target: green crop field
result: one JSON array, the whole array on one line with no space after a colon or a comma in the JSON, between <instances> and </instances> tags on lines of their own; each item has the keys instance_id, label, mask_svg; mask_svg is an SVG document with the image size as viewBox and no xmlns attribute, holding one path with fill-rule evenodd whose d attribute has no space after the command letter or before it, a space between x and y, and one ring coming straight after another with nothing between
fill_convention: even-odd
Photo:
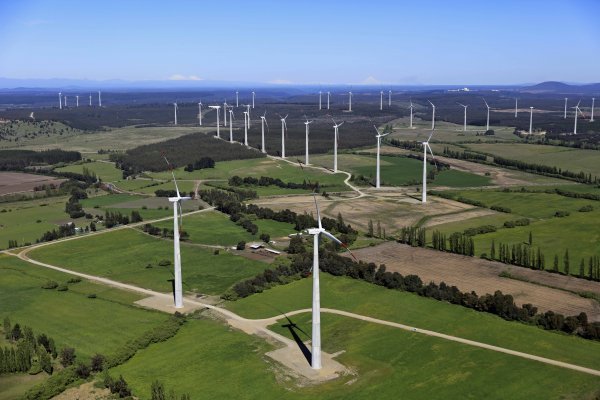
<instances>
[{"instance_id":1,"label":"green crop field","mask_svg":"<svg viewBox=\"0 0 600 400\"><path fill-rule=\"evenodd\" d=\"M98 196L90 197L86 199L80 200L81 205L85 208L91 208L89 207L97 208L109 206L125 202L144 198L143 196L124 194L107 194Z\"/></svg>"},{"instance_id":2,"label":"green crop field","mask_svg":"<svg viewBox=\"0 0 600 400\"><path fill-rule=\"evenodd\" d=\"M544 330L516 322L507 322L496 316L405 292L396 291L349 278L332 276L326 273L321 273L321 306L337 309L426 329L528 353L598 369L600 365L600 359L596 356L600 350L600 343ZM264 318L303 308L310 308L311 302L312 279L302 279L283 286L279 286L237 301L226 303L227 308L247 318Z\"/></svg>"},{"instance_id":3,"label":"green crop field","mask_svg":"<svg viewBox=\"0 0 600 400\"><path fill-rule=\"evenodd\" d=\"M495 232L474 236L476 256L485 253L489 255L492 241L509 245L527 242L531 231L533 238L533 248L539 247L545 257L546 269L552 268L554 255L559 257L559 270L564 272L563 259L565 251L569 250L570 274L578 274L581 258L585 258L586 274L588 258L600 253L600 232L597 228L597 222L600 217L600 206L597 201L565 197L554 194L493 191L472 191L453 192L468 199L481 201L489 207L496 205L509 208L512 213L504 213L436 226L430 230L436 229L446 233L461 232L465 229L490 224L499 229ZM504 229L503 222L518 219L524 217L531 219L530 225ZM591 204L595 210L589 212L579 212L578 209ZM553 216L556 211L566 211L571 214L561 218Z\"/></svg>"},{"instance_id":4,"label":"green crop field","mask_svg":"<svg viewBox=\"0 0 600 400\"><path fill-rule=\"evenodd\" d=\"M509 144L495 143L493 144L469 144L468 148L474 151L485 153L525 162L553 166L577 173L583 170L586 174L599 175L600 151L594 150L587 150L564 147L543 145L525 144Z\"/></svg>"},{"instance_id":5,"label":"green crop field","mask_svg":"<svg viewBox=\"0 0 600 400\"><path fill-rule=\"evenodd\" d=\"M312 193L312 189L299 189L283 188L273 185L268 186L248 185L244 185L240 188L250 189L255 191L259 197L270 196L292 195L297 194L303 194ZM230 187L226 181L213 181L202 185L201 188L206 189L211 187L222 188L228 188ZM326 186L323 190L327 191L328 189Z\"/></svg>"},{"instance_id":6,"label":"green crop field","mask_svg":"<svg viewBox=\"0 0 600 400\"><path fill-rule=\"evenodd\" d=\"M75 347L78 357L86 359L95 353L109 354L125 344L129 340L141 335L167 318L164 314L148 311L132 306L132 302L141 299L138 295L129 292L125 292L84 281L68 285L70 290L63 292L41 288L49 279L61 283L67 282L72 276L30 264L8 255L0 255L0 317L8 316L13 322L31 326L36 333L45 333L54 338L59 349L65 346ZM96 298L92 299L87 297L91 293L97 294Z\"/></svg>"},{"instance_id":7,"label":"green crop field","mask_svg":"<svg viewBox=\"0 0 600 400\"><path fill-rule=\"evenodd\" d=\"M267 158L258 158L260 159L238 160L221 162L217 162L214 168L198 170L191 172L185 172L181 167L175 170L176 179L188 179L192 180L201 179L227 179L232 176L236 175L241 177L245 177L249 176L257 178L264 176L280 179L285 182L301 183L305 180L313 182L319 182L320 186L325 186L327 191L345 191L349 188L343 183L346 178L345 174L332 174L311 168L300 168L296 165L292 165L284 161ZM172 179L169 171L149 174L154 178L167 180ZM290 160L295 160L295 158L290 157Z\"/></svg>"},{"instance_id":8,"label":"green crop field","mask_svg":"<svg viewBox=\"0 0 600 400\"><path fill-rule=\"evenodd\" d=\"M170 292L173 265L163 266L158 265L161 260L173 260L173 242L150 236L133 229L125 229L77 240L59 243L33 250L28 254L31 258L85 273L93 274L159 291ZM227 252L214 255L212 250L183 242L181 248L184 290L212 294L221 294L237 281L253 276L268 266L268 264L233 255Z\"/></svg>"},{"instance_id":9,"label":"green crop field","mask_svg":"<svg viewBox=\"0 0 600 400\"><path fill-rule=\"evenodd\" d=\"M112 182L122 180L122 171L115 167L114 163L99 161L95 161L93 162L81 163L70 165L56 169L57 172L70 172L82 174L85 168L105 182Z\"/></svg>"},{"instance_id":10,"label":"green crop field","mask_svg":"<svg viewBox=\"0 0 600 400\"><path fill-rule=\"evenodd\" d=\"M134 191L144 193L154 195L156 190L175 190L175 185L172 180L167 182L161 183L155 186L151 186L139 188ZM193 192L196 184L194 181L186 180L178 180L177 183L179 190L182 194L185 193ZM118 183L117 187L121 187Z\"/></svg>"},{"instance_id":11,"label":"green crop field","mask_svg":"<svg viewBox=\"0 0 600 400\"><path fill-rule=\"evenodd\" d=\"M15 240L21 245L28 242L33 243L43 235L47 231L58 228L58 226L67 222L72 221L78 226L87 225L89 222L83 218L73 220L65 212L65 204L68 198L64 196L0 204L0 249L4 249L8 247L8 240Z\"/></svg>"},{"instance_id":12,"label":"green crop field","mask_svg":"<svg viewBox=\"0 0 600 400\"><path fill-rule=\"evenodd\" d=\"M329 314L322 314L323 351L332 352L345 351L336 358L356 374L344 376L334 381L317 385L297 386L277 372L280 367L263 354L272 349L256 336L248 336L212 320L191 320L168 342L153 345L141 351L125 364L111 370L112 375L122 374L134 390L134 394L143 398L149 397L150 383L158 377L168 390L175 389L178 394L189 393L192 398L217 398L306 399L311 398L334 399L397 399L399 391L407 399L485 398L512 399L585 398L600 389L595 377L523 359L405 331ZM364 314L417 320L458 332L473 331L501 342L517 343L527 351L532 349L521 341L534 341L535 348L545 356L563 356L583 364L600 365L594 355L599 349L599 344L506 322L501 319L405 293L395 292L351 279L323 276L323 305L362 310ZM232 304L245 315L270 316L284 310L308 306L310 302L310 278L281 286ZM310 332L310 313L290 317L303 332ZM271 329L290 337L285 320L273 325ZM536 379L522 379L532 371L537 371ZM305 333L297 332L304 341L309 339ZM177 370L168 367L177 364Z\"/></svg>"},{"instance_id":13,"label":"green crop field","mask_svg":"<svg viewBox=\"0 0 600 400\"><path fill-rule=\"evenodd\" d=\"M422 170L423 166L422 161L406 157L390 156L381 156L381 181L383 185L402 185L419 184L422 180ZM435 180L429 184L433 186L472 187L489 185L491 181L489 177L482 176L455 170L445 170L437 174ZM354 174L374 178L376 173L376 157L371 155L338 154L338 167L342 170L350 172ZM326 156L320 155L313 158L313 162L320 165L326 165L330 167L332 156ZM428 164L428 171L435 167Z\"/></svg>"}]
</instances>

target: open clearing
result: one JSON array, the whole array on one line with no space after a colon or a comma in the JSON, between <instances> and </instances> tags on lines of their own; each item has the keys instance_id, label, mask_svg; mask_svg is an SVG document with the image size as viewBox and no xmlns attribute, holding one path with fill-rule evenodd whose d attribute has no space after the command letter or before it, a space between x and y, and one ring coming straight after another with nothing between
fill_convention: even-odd
<instances>
[{"instance_id":1,"label":"open clearing","mask_svg":"<svg viewBox=\"0 0 600 400\"><path fill-rule=\"evenodd\" d=\"M433 281L437 283L444 282L449 285L454 285L464 292L474 291L480 295L487 293L493 294L497 290L513 296L518 305L530 303L544 311L551 310L566 315L576 315L583 311L587 313L590 320L600 322L600 305L597 301L555 289L517 280L504 278L497 276L503 271L522 271L520 275L534 281L541 280L537 276L550 274L545 272L531 270L475 258L420 248L392 242L387 242L378 246L359 249L353 251L356 257L364 261L373 262L377 265L385 264L388 271L400 273L404 275L413 274L418 275L425 282ZM600 283L572 278L556 276L555 285L559 287L563 286L578 292L589 291L600 294ZM564 278L564 284L560 284L560 278Z\"/></svg>"},{"instance_id":2,"label":"open clearing","mask_svg":"<svg viewBox=\"0 0 600 400\"><path fill-rule=\"evenodd\" d=\"M33 191L35 187L46 185L54 185L57 187L66 180L49 176L40 175L16 172L0 172L0 196L8 194Z\"/></svg>"}]
</instances>

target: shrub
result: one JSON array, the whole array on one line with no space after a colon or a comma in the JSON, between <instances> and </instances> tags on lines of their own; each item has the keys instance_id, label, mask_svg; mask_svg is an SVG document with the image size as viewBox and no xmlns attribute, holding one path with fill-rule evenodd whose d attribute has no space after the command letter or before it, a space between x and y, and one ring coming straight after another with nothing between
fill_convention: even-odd
<instances>
[{"instance_id":1,"label":"shrub","mask_svg":"<svg viewBox=\"0 0 600 400\"><path fill-rule=\"evenodd\" d=\"M68 286L66 284L62 284L57 287L57 291L62 291L60 292L68 291Z\"/></svg>"},{"instance_id":2,"label":"shrub","mask_svg":"<svg viewBox=\"0 0 600 400\"><path fill-rule=\"evenodd\" d=\"M237 250L244 250L246 245L246 242L245 241L242 241L238 242L238 243L236 247Z\"/></svg>"},{"instance_id":3,"label":"shrub","mask_svg":"<svg viewBox=\"0 0 600 400\"><path fill-rule=\"evenodd\" d=\"M506 213L510 213L512 212L510 208L501 206L494 205L489 208L495 211Z\"/></svg>"},{"instance_id":4,"label":"shrub","mask_svg":"<svg viewBox=\"0 0 600 400\"><path fill-rule=\"evenodd\" d=\"M577 211L582 212L590 212L594 209L592 205L587 205L582 207Z\"/></svg>"},{"instance_id":5,"label":"shrub","mask_svg":"<svg viewBox=\"0 0 600 400\"><path fill-rule=\"evenodd\" d=\"M556 211L554 215L555 217L559 217L559 218L568 216L571 214L567 211L561 210L557 211Z\"/></svg>"},{"instance_id":6,"label":"shrub","mask_svg":"<svg viewBox=\"0 0 600 400\"><path fill-rule=\"evenodd\" d=\"M44 289L55 289L58 287L58 283L54 281L50 280L49 280L41 287Z\"/></svg>"}]
</instances>

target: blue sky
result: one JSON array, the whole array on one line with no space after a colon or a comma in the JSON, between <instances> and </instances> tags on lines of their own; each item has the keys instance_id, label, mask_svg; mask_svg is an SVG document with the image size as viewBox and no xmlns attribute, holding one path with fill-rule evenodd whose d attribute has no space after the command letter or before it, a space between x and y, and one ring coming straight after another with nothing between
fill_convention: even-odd
<instances>
[{"instance_id":1,"label":"blue sky","mask_svg":"<svg viewBox=\"0 0 600 400\"><path fill-rule=\"evenodd\" d=\"M149 80L192 79L255 82L317 83L472 84L505 84L558 80L570 82L600 82L600 0L451 1L414 0L410 1L190 1L111 1L20 0L0 2L0 78L48 78Z\"/></svg>"}]
</instances>

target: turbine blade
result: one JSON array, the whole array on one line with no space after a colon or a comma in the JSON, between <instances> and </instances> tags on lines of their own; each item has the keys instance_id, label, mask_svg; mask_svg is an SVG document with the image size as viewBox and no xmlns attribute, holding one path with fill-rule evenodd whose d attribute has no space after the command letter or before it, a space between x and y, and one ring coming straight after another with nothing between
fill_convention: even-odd
<instances>
[{"instance_id":1,"label":"turbine blade","mask_svg":"<svg viewBox=\"0 0 600 400\"><path fill-rule=\"evenodd\" d=\"M176 188L177 197L181 197L179 192L177 183L175 177L172 164L170 164L163 152L163 157L168 165L173 178L174 183Z\"/></svg>"},{"instance_id":2,"label":"turbine blade","mask_svg":"<svg viewBox=\"0 0 600 400\"><path fill-rule=\"evenodd\" d=\"M428 138L426 142L427 143L429 143L429 141L433 135L434 134L433 130L432 132Z\"/></svg>"},{"instance_id":3,"label":"turbine blade","mask_svg":"<svg viewBox=\"0 0 600 400\"><path fill-rule=\"evenodd\" d=\"M427 149L428 148L433 160L437 170L438 169L439 169L437 165L437 163L434 155L430 146L428 145L430 144L426 144Z\"/></svg>"},{"instance_id":4,"label":"turbine blade","mask_svg":"<svg viewBox=\"0 0 600 400\"><path fill-rule=\"evenodd\" d=\"M316 195L313 191L313 197L317 212L318 221L318 225L319 229L322 229L321 217L320 212L318 205L317 198L316 200Z\"/></svg>"}]
</instances>

